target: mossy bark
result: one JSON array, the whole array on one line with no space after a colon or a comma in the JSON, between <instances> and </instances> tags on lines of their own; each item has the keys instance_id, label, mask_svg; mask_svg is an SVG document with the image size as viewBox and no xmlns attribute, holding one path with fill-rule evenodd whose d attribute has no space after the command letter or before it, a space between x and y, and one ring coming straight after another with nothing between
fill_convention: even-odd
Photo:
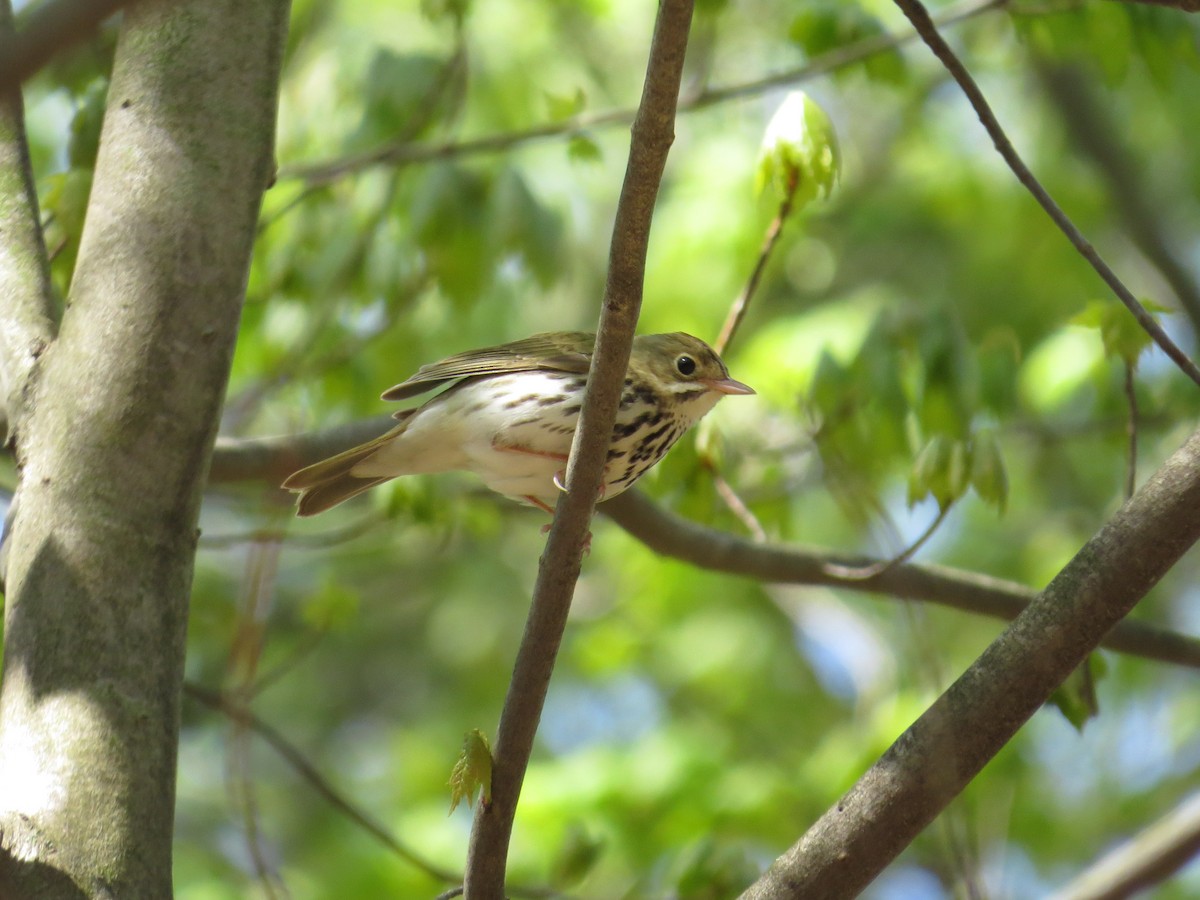
<instances>
[{"instance_id":1,"label":"mossy bark","mask_svg":"<svg viewBox=\"0 0 1200 900\"><path fill-rule=\"evenodd\" d=\"M58 336L43 355L27 428L19 438L23 466L8 557L3 682L0 707L0 897L170 897L175 772L186 623L201 494L231 361L261 196L271 177L279 73L288 12L287 0L148 0L126 10L116 55L94 184L70 296Z\"/></svg>"}]
</instances>

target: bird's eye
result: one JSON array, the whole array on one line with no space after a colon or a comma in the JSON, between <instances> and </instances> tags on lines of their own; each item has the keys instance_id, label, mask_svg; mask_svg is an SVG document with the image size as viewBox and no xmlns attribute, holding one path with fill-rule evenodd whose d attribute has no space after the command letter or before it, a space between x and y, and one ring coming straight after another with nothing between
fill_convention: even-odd
<instances>
[{"instance_id":1,"label":"bird's eye","mask_svg":"<svg viewBox=\"0 0 1200 900\"><path fill-rule=\"evenodd\" d=\"M696 366L696 362L692 357L685 355L680 355L676 361L676 367L680 374L685 376L689 376L695 372Z\"/></svg>"}]
</instances>

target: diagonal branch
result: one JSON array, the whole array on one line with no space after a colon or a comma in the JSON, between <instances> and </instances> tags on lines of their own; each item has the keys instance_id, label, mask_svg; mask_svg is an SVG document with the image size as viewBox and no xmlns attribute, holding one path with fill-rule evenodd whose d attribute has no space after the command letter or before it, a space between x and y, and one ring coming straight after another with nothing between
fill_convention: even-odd
<instances>
[{"instance_id":1,"label":"diagonal branch","mask_svg":"<svg viewBox=\"0 0 1200 900\"><path fill-rule=\"evenodd\" d=\"M826 551L796 546L782 547L765 545L690 522L660 507L640 492L630 491L602 505L601 510L618 525L653 551L705 569L754 578L762 581L847 588L901 600L920 601L1005 620L1016 619L1038 594L1028 587L994 577L938 565L906 563L890 567L865 580L836 574L838 567L852 570L865 568L875 562L868 558L837 557ZM1200 639L1135 621L1121 621L1104 639L1101 645L1108 649L1193 668L1200 668Z\"/></svg>"},{"instance_id":2,"label":"diagonal branch","mask_svg":"<svg viewBox=\"0 0 1200 900\"><path fill-rule=\"evenodd\" d=\"M39 356L53 338L51 290L48 260L39 222L38 206L25 132L22 98L19 89L7 90L0 87L0 292L0 403L7 422L9 438L20 430L25 416L32 376ZM13 21L9 0L0 0L0 57L13 40Z\"/></svg>"},{"instance_id":3,"label":"diagonal branch","mask_svg":"<svg viewBox=\"0 0 1200 900\"><path fill-rule=\"evenodd\" d=\"M693 8L692 0L661 0L655 24L640 107L632 129L629 159L615 218L606 289L591 369L567 467L567 492L560 498L539 570L532 603L503 710L494 748L491 802L478 805L470 843L464 893L473 900L503 899L506 857L516 805L581 564L589 523L596 502L641 303L646 254L654 205L674 133L675 114Z\"/></svg>"},{"instance_id":4,"label":"diagonal branch","mask_svg":"<svg viewBox=\"0 0 1200 900\"><path fill-rule=\"evenodd\" d=\"M818 822L742 895L747 900L801 897L850 897L858 894L953 800L1114 627L1200 537L1200 434L1198 430L1079 552L1036 599Z\"/></svg>"},{"instance_id":5,"label":"diagonal branch","mask_svg":"<svg viewBox=\"0 0 1200 900\"><path fill-rule=\"evenodd\" d=\"M382 165L399 167L455 158L501 152L536 141L573 134L596 128L632 124L637 110L618 108L584 113L566 120L546 123L522 130L439 144L413 144L401 139L357 155L324 161L285 167L279 173L279 180L299 179L312 186L326 184L364 169ZM760 95L781 87L807 81L909 43L917 38L915 31L903 34L885 34L873 35L822 53L802 65L772 75L722 87L710 88L679 101L678 112L695 111L732 100ZM948 11L937 18L938 27L948 27L1006 5L1009 0L974 0L968 4Z\"/></svg>"},{"instance_id":6,"label":"diagonal branch","mask_svg":"<svg viewBox=\"0 0 1200 900\"><path fill-rule=\"evenodd\" d=\"M1200 369L1172 340L1093 247L1030 171L1014 148L979 87L938 31L925 7L917 0L894 0L925 42L960 86L1001 156L1020 182L1033 196L1052 220L1130 312L1142 328L1163 351L1187 376L1200 386Z\"/></svg>"},{"instance_id":7,"label":"diagonal branch","mask_svg":"<svg viewBox=\"0 0 1200 900\"><path fill-rule=\"evenodd\" d=\"M54 54L82 40L96 30L105 19L137 0L48 0L33 11L23 23L23 29L14 37L8 36L0 37L0 91L16 86L35 73L50 60Z\"/></svg>"},{"instance_id":8,"label":"diagonal branch","mask_svg":"<svg viewBox=\"0 0 1200 900\"><path fill-rule=\"evenodd\" d=\"M1102 857L1089 868L1054 894L1051 900L1120 900L1140 893L1168 879L1193 860L1200 851L1200 793L1192 793L1164 816Z\"/></svg>"},{"instance_id":9,"label":"diagonal branch","mask_svg":"<svg viewBox=\"0 0 1200 900\"><path fill-rule=\"evenodd\" d=\"M1091 160L1106 182L1108 190L1133 242L1149 262L1156 267L1175 295L1192 324L1193 332L1200 333L1200 284L1179 249L1159 206L1145 188L1144 170L1133 161L1123 140L1123 132L1077 68L1037 59L1035 67L1040 83L1053 103L1074 145Z\"/></svg>"},{"instance_id":10,"label":"diagonal branch","mask_svg":"<svg viewBox=\"0 0 1200 900\"><path fill-rule=\"evenodd\" d=\"M877 562L871 558L842 556L821 548L767 545L693 523L666 510L634 488L598 506L599 511L653 551L702 568L769 582L840 587L897 599L924 602L1005 620L1014 620L1037 594L1027 586L981 574L938 565L902 564L863 581L836 576L837 567L862 568ZM390 417L379 417L317 432L270 438L219 440L211 462L210 485L255 480L276 484L293 471L380 435L394 422ZM1102 642L1107 649L1168 663L1200 669L1200 639L1137 621L1122 621Z\"/></svg>"},{"instance_id":11,"label":"diagonal branch","mask_svg":"<svg viewBox=\"0 0 1200 900\"><path fill-rule=\"evenodd\" d=\"M349 800L330 783L304 755L275 728L255 714L250 708L231 697L188 680L182 687L186 695L212 709L220 712L256 733L286 761L303 781L336 810L374 838L394 854L436 880L453 883L459 880L458 875L427 860L401 842L383 826Z\"/></svg>"}]
</instances>

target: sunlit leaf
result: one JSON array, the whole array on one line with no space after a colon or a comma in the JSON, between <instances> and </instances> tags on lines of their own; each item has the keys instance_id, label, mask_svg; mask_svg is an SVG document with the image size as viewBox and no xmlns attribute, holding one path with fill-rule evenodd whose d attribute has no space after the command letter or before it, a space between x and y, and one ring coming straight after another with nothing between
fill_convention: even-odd
<instances>
[{"instance_id":1,"label":"sunlit leaf","mask_svg":"<svg viewBox=\"0 0 1200 900\"><path fill-rule=\"evenodd\" d=\"M840 155L832 123L826 114L814 101L801 91L791 91L778 107L767 128L763 141L756 177L756 184L760 192L771 186L781 197L794 193L795 208L800 209L819 196L828 197L832 192L840 171Z\"/></svg>"},{"instance_id":2,"label":"sunlit leaf","mask_svg":"<svg viewBox=\"0 0 1200 900\"><path fill-rule=\"evenodd\" d=\"M483 804L490 803L491 793L492 759L488 740L479 729L473 729L465 734L461 754L452 769L448 784L451 789L451 799L449 812L453 812L464 799L468 805L473 805L475 794L479 793Z\"/></svg>"}]
</instances>

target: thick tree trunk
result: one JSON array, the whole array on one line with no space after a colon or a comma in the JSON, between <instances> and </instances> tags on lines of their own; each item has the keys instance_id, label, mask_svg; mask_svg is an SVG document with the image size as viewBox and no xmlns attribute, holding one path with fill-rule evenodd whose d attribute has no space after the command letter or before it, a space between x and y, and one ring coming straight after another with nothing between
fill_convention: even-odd
<instances>
[{"instance_id":1,"label":"thick tree trunk","mask_svg":"<svg viewBox=\"0 0 1200 900\"><path fill-rule=\"evenodd\" d=\"M128 9L117 48L99 159L69 304L60 333L42 357L27 428L18 438L23 467L8 555L3 685L0 713L0 897L170 897L171 845L179 705L187 611L200 498L234 345L261 193L269 183L279 71L288 12L287 0L150 0Z\"/></svg>"}]
</instances>

